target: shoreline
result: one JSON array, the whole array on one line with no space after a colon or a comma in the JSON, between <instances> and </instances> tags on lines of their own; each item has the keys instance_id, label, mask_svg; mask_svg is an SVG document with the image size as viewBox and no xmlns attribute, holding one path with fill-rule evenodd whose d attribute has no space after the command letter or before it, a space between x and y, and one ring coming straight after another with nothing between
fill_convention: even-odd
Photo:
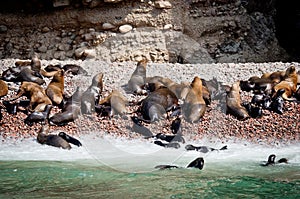
<instances>
[{"instance_id":1,"label":"shoreline","mask_svg":"<svg viewBox=\"0 0 300 199\"><path fill-rule=\"evenodd\" d=\"M216 139L225 142L233 138L239 140L245 140L258 144L274 146L278 144L288 145L300 142L300 125L298 124L300 120L300 104L293 102L286 102L286 111L281 115L264 109L262 118L251 118L245 121L240 121L230 115L227 115L217 108L219 102L213 101L205 114L203 120L197 124L192 124L182 121L183 136L189 141L200 140L206 137ZM226 84L231 84L235 81L240 80L245 80L254 75L260 75L264 72L273 72L277 70L285 70L291 63L272 62L270 63L244 63L236 64L232 63L212 64L192 64L148 63L147 70L147 77L158 75L170 78L179 83L182 81L191 81L195 75L210 81L214 76L220 81ZM102 93L102 97L107 96L112 89L119 89L126 97L130 101L134 100L139 101L143 96L135 96L124 91L124 85L126 85L132 73L136 66L136 62L118 62L110 63L93 60L78 61L74 60L61 61L55 60L41 60L42 64L42 68L50 64L77 64L87 70L90 76L75 75L77 76L68 75L65 79L65 92L68 95L72 94L76 86L80 85L85 88L90 84L93 75L97 72L103 72L104 76L104 88ZM69 134L78 136L87 134L91 131L97 130L101 136L107 134L128 139L138 139L142 138L140 135L131 131L132 122L129 119L117 118L108 119L94 114L90 116L83 115L76 121L62 127L52 126L50 132L54 133L60 130L64 131ZM10 137L17 140L24 138L35 138L42 124L35 124L31 127L22 122L26 117L25 113L18 112L17 115L11 115L2 110L3 117L0 128L0 134L2 142L8 141ZM153 133L162 132L171 134L170 128L170 121L163 120L155 124L146 125ZM0 60L0 67L1 71L5 70L9 67L13 66L16 59ZM9 94L1 99L7 99L16 92L11 90ZM300 69L300 63L293 63L298 71ZM248 101L247 93L241 98ZM10 83L10 87L17 88L17 86ZM55 107L52 113L59 110ZM136 107L129 107L134 111Z\"/></svg>"}]
</instances>

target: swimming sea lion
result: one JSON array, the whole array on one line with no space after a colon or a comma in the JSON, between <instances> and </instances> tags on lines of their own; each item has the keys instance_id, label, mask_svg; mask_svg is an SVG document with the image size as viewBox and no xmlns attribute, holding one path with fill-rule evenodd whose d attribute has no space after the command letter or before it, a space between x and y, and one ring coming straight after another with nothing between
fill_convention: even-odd
<instances>
[{"instance_id":1,"label":"swimming sea lion","mask_svg":"<svg viewBox=\"0 0 300 199\"><path fill-rule=\"evenodd\" d=\"M50 98L54 105L61 105L63 101L64 87L64 71L62 70L60 70L56 72L51 81L48 85L45 91L48 97Z\"/></svg>"},{"instance_id":2,"label":"swimming sea lion","mask_svg":"<svg viewBox=\"0 0 300 199\"><path fill-rule=\"evenodd\" d=\"M0 98L8 94L8 87L5 81L1 80L0 81Z\"/></svg>"},{"instance_id":3,"label":"swimming sea lion","mask_svg":"<svg viewBox=\"0 0 300 199\"><path fill-rule=\"evenodd\" d=\"M182 114L185 120L190 123L194 123L200 121L200 119L204 116L206 109L206 104L203 98L202 94L203 92L202 83L201 79L197 76L192 80L191 87L186 97L182 106Z\"/></svg>"},{"instance_id":4,"label":"swimming sea lion","mask_svg":"<svg viewBox=\"0 0 300 199\"><path fill-rule=\"evenodd\" d=\"M270 156L269 154L268 161L265 163L260 165L263 166L271 166L275 165L276 162L275 162L276 155L275 154L271 154ZM281 159L277 161L277 163L288 163L288 160L285 158L281 158Z\"/></svg>"},{"instance_id":5,"label":"swimming sea lion","mask_svg":"<svg viewBox=\"0 0 300 199\"><path fill-rule=\"evenodd\" d=\"M56 125L61 126L65 125L69 122L71 122L77 119L81 112L81 107L80 109L81 103L82 93L83 93L79 86L76 90L73 94L73 95L65 100L66 101L64 105L63 104L62 112L54 114L53 116L49 118L49 123L52 125Z\"/></svg>"},{"instance_id":6,"label":"swimming sea lion","mask_svg":"<svg viewBox=\"0 0 300 199\"><path fill-rule=\"evenodd\" d=\"M198 157L187 165L186 168L197 168L201 170L203 169L204 165L204 159L202 157ZM178 166L174 165L158 165L154 167L159 169L163 170L161 169L166 169L179 168Z\"/></svg>"},{"instance_id":7,"label":"swimming sea lion","mask_svg":"<svg viewBox=\"0 0 300 199\"><path fill-rule=\"evenodd\" d=\"M245 107L244 108L241 104L240 90L239 81L237 81L233 83L230 89L227 94L226 99L226 105L227 109L226 112L227 114L231 114L236 117L240 120L244 120L250 117Z\"/></svg>"},{"instance_id":8,"label":"swimming sea lion","mask_svg":"<svg viewBox=\"0 0 300 199\"><path fill-rule=\"evenodd\" d=\"M34 112L28 115L26 119L25 118L24 123L30 126L32 126L34 122L40 122L44 125L47 120L49 116L52 106L53 105L46 105L45 111L41 112Z\"/></svg>"},{"instance_id":9,"label":"swimming sea lion","mask_svg":"<svg viewBox=\"0 0 300 199\"><path fill-rule=\"evenodd\" d=\"M69 143L73 144L79 147L82 146L81 142L77 139L69 135L68 136L65 132L61 132L57 135L61 137Z\"/></svg>"},{"instance_id":10,"label":"swimming sea lion","mask_svg":"<svg viewBox=\"0 0 300 199\"><path fill-rule=\"evenodd\" d=\"M61 137L57 135L51 134L49 134L49 126L47 125L43 125L45 126L42 126L37 136L37 139L38 143L42 144L46 144L52 146L61 148L66 149L71 149L71 145L64 139Z\"/></svg>"},{"instance_id":11,"label":"swimming sea lion","mask_svg":"<svg viewBox=\"0 0 300 199\"><path fill-rule=\"evenodd\" d=\"M295 66L292 65L286 69L285 76L284 74L283 80L274 86L274 95L276 95L276 92L281 89L284 89L285 91L282 95L283 99L287 100L292 101L295 99L291 98L294 93L296 92L297 88L298 77Z\"/></svg>"},{"instance_id":12,"label":"swimming sea lion","mask_svg":"<svg viewBox=\"0 0 300 199\"><path fill-rule=\"evenodd\" d=\"M185 146L185 149L189 151L190 150L195 150L200 152L205 153L212 151L219 150L225 150L227 149L227 145L226 145L219 149L217 149L205 146L195 146L191 144L189 144Z\"/></svg>"},{"instance_id":13,"label":"swimming sea lion","mask_svg":"<svg viewBox=\"0 0 300 199\"><path fill-rule=\"evenodd\" d=\"M36 111L41 112L45 110L46 105L51 105L52 103L48 96L46 94L44 89L39 85L33 82L29 82L23 81L25 82L22 82L21 86L18 92L16 97L10 100L11 101L13 101L25 94L25 95L29 94L30 101L29 108L30 111Z\"/></svg>"},{"instance_id":14,"label":"swimming sea lion","mask_svg":"<svg viewBox=\"0 0 300 199\"><path fill-rule=\"evenodd\" d=\"M143 87L145 85L146 75L146 71L147 61L146 59L142 59L144 60L138 62L135 70L132 74L130 79L128 82L128 87L131 92L141 95L143 95L147 93L146 91L142 89L142 85Z\"/></svg>"},{"instance_id":15,"label":"swimming sea lion","mask_svg":"<svg viewBox=\"0 0 300 199\"><path fill-rule=\"evenodd\" d=\"M103 88L103 73L99 73L94 76L91 84L82 95L81 110L82 114L90 114L94 112L95 112L95 104L98 104L101 92L102 92Z\"/></svg>"}]
</instances>

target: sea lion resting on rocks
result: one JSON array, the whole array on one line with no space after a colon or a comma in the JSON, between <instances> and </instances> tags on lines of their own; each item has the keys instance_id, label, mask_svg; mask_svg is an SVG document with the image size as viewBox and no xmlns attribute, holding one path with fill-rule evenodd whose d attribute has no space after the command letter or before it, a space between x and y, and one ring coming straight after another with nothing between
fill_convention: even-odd
<instances>
[{"instance_id":1,"label":"sea lion resting on rocks","mask_svg":"<svg viewBox=\"0 0 300 199\"><path fill-rule=\"evenodd\" d=\"M27 125L32 126L34 122L41 122L42 124L46 124L45 123L48 119L50 112L52 108L52 105L46 105L45 111L41 112L34 112L27 116L27 117L24 121Z\"/></svg>"},{"instance_id":2,"label":"sea lion resting on rocks","mask_svg":"<svg viewBox=\"0 0 300 199\"><path fill-rule=\"evenodd\" d=\"M194 123L199 121L203 117L206 110L206 104L203 98L202 93L202 83L201 79L197 76L192 80L191 87L186 97L182 106L182 113L185 120L190 123Z\"/></svg>"},{"instance_id":3,"label":"sea lion resting on rocks","mask_svg":"<svg viewBox=\"0 0 300 199\"><path fill-rule=\"evenodd\" d=\"M131 76L130 80L128 81L128 85L129 91L130 91L137 94L142 95L146 94L147 92L141 88L145 85L146 75L146 71L147 61L146 59L142 59L144 60L138 62L135 70Z\"/></svg>"},{"instance_id":4,"label":"sea lion resting on rocks","mask_svg":"<svg viewBox=\"0 0 300 199\"><path fill-rule=\"evenodd\" d=\"M95 112L95 104L98 104L101 92L102 92L103 88L103 73L98 73L93 77L92 82L91 84L83 94L82 97L81 106L81 110L82 114L90 114L94 112Z\"/></svg>"},{"instance_id":5,"label":"sea lion resting on rocks","mask_svg":"<svg viewBox=\"0 0 300 199\"><path fill-rule=\"evenodd\" d=\"M201 170L203 169L204 165L204 159L202 157L198 157L187 165L186 168L197 168ZM174 165L159 165L154 168L163 169L179 168L178 166Z\"/></svg>"},{"instance_id":6,"label":"sea lion resting on rocks","mask_svg":"<svg viewBox=\"0 0 300 199\"><path fill-rule=\"evenodd\" d=\"M48 96L46 94L44 89L39 85L33 82L29 82L23 81L25 82L22 82L21 86L18 92L16 97L10 100L11 101L13 101L25 94L25 95L29 94L30 98L29 110L32 111L34 111L41 112L45 110L46 105L51 105L52 103Z\"/></svg>"},{"instance_id":7,"label":"sea lion resting on rocks","mask_svg":"<svg viewBox=\"0 0 300 199\"><path fill-rule=\"evenodd\" d=\"M70 149L72 148L70 144L68 143L71 143L78 146L78 147L83 145L76 139L70 136L63 132L60 132L59 135L51 134L49 134L49 127L50 126L46 125L42 127L39 132L37 138L38 143L42 144L46 144L52 146L65 149Z\"/></svg>"},{"instance_id":8,"label":"sea lion resting on rocks","mask_svg":"<svg viewBox=\"0 0 300 199\"><path fill-rule=\"evenodd\" d=\"M226 112L227 114L231 114L236 117L240 120L244 120L250 117L245 107L244 108L241 104L240 90L239 81L235 81L237 82L233 83L228 92L226 98L226 105L227 109Z\"/></svg>"},{"instance_id":9,"label":"sea lion resting on rocks","mask_svg":"<svg viewBox=\"0 0 300 199\"><path fill-rule=\"evenodd\" d=\"M48 85L45 91L47 95L55 105L59 105L63 102L64 86L64 71L62 70L60 70L56 72L51 81Z\"/></svg>"},{"instance_id":10,"label":"sea lion resting on rocks","mask_svg":"<svg viewBox=\"0 0 300 199\"><path fill-rule=\"evenodd\" d=\"M81 112L81 105L82 91L78 86L76 90L73 94L73 95L65 100L67 102L63 105L62 112L56 114L49 118L49 123L52 125L57 125L61 126L65 125L69 122L73 121L77 119Z\"/></svg>"},{"instance_id":11,"label":"sea lion resting on rocks","mask_svg":"<svg viewBox=\"0 0 300 199\"><path fill-rule=\"evenodd\" d=\"M286 69L286 70L283 80L274 86L274 94L272 95L276 95L277 91L281 90L279 89L284 89L285 91L282 95L283 99L287 100L292 101L295 99L291 98L294 93L295 93L297 89L298 77L295 66L294 67L293 65Z\"/></svg>"}]
</instances>

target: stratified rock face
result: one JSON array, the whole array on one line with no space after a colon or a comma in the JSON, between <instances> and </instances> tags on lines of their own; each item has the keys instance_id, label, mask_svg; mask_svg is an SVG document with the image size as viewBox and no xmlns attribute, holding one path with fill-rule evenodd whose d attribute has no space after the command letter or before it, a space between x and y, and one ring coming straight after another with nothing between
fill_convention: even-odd
<instances>
[{"instance_id":1,"label":"stratified rock face","mask_svg":"<svg viewBox=\"0 0 300 199\"><path fill-rule=\"evenodd\" d=\"M33 52L39 52L41 59L58 59L62 60L75 58L80 59L92 58L114 61L136 61L143 57L147 57L154 62L207 63L218 62L248 62L281 61L288 59L286 52L280 47L276 38L272 4L263 4L256 0L218 0L210 1L206 0L170 1L164 0L142 1L107 0L103 1L93 0L71 1L67 0L53 1L53 5L45 4L34 4L35 10L20 0L12 0L16 3L1 8L0 11L8 11L0 14L0 58L30 58ZM11 6L16 6L14 12ZM25 12L18 12L18 9Z\"/></svg>"}]
</instances>

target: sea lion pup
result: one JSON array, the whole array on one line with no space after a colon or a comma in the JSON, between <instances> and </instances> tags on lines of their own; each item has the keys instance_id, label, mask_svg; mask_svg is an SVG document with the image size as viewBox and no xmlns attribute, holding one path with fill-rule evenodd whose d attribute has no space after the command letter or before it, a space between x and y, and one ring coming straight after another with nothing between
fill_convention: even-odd
<instances>
[{"instance_id":1,"label":"sea lion pup","mask_svg":"<svg viewBox=\"0 0 300 199\"><path fill-rule=\"evenodd\" d=\"M152 122L160 120L164 118L165 118L165 114L173 109L178 106L178 99L174 93L169 89L163 86L152 92L142 101L141 110L144 121Z\"/></svg>"},{"instance_id":2,"label":"sea lion pup","mask_svg":"<svg viewBox=\"0 0 300 199\"><path fill-rule=\"evenodd\" d=\"M77 139L69 135L68 136L65 132L61 132L57 135L61 137L69 143L73 144L79 147L82 146L81 142Z\"/></svg>"},{"instance_id":3,"label":"sea lion pup","mask_svg":"<svg viewBox=\"0 0 300 199\"><path fill-rule=\"evenodd\" d=\"M99 105L107 104L108 105L111 107L110 116L119 115L123 116L129 113L126 107L126 104L128 104L128 100L122 94L120 91L114 89L108 96L99 102Z\"/></svg>"},{"instance_id":4,"label":"sea lion pup","mask_svg":"<svg viewBox=\"0 0 300 199\"><path fill-rule=\"evenodd\" d=\"M260 165L263 166L271 166L275 165L276 162L275 162L276 155L275 154L271 154L270 156L269 154L268 161L265 163ZM281 158L281 159L277 161L277 163L288 163L288 160L285 158Z\"/></svg>"},{"instance_id":5,"label":"sea lion pup","mask_svg":"<svg viewBox=\"0 0 300 199\"><path fill-rule=\"evenodd\" d=\"M237 81L233 83L230 89L227 94L226 99L226 108L227 106L226 114L231 114L236 117L240 120L245 120L249 118L250 117L245 107L244 108L241 104L240 90L239 81Z\"/></svg>"},{"instance_id":6,"label":"sea lion pup","mask_svg":"<svg viewBox=\"0 0 300 199\"><path fill-rule=\"evenodd\" d=\"M186 97L182 106L182 113L183 117L187 122L192 123L198 122L204 116L206 109L206 104L203 98L202 94L203 92L202 83L201 79L197 76L192 80L191 87Z\"/></svg>"},{"instance_id":7,"label":"sea lion pup","mask_svg":"<svg viewBox=\"0 0 300 199\"><path fill-rule=\"evenodd\" d=\"M132 74L130 80L128 81L128 85L129 91L139 95L143 95L147 94L146 90L144 90L141 88L145 85L146 77L146 73L147 59L144 58L144 59L138 62L135 70Z\"/></svg>"},{"instance_id":8,"label":"sea lion pup","mask_svg":"<svg viewBox=\"0 0 300 199\"><path fill-rule=\"evenodd\" d=\"M44 89L39 85L33 82L28 82L24 81L21 85L16 97L12 99L9 100L12 101L13 101L19 98L24 95L26 95L29 99L30 97L29 109L30 111L37 112L41 112L45 110L46 105L52 105L52 103L48 96L46 94Z\"/></svg>"},{"instance_id":9,"label":"sea lion pup","mask_svg":"<svg viewBox=\"0 0 300 199\"><path fill-rule=\"evenodd\" d=\"M285 76L284 74L283 80L274 86L274 92L273 96L275 96L278 90L283 89L286 91L282 94L283 99L290 101L293 101L292 95L296 92L297 88L298 77L295 66L292 65L286 69Z\"/></svg>"},{"instance_id":10,"label":"sea lion pup","mask_svg":"<svg viewBox=\"0 0 300 199\"><path fill-rule=\"evenodd\" d=\"M40 123L45 124L49 117L50 112L52 108L52 105L46 105L45 111L41 112L34 112L28 115L27 117L24 121L24 123L30 126L34 125L33 124L33 123L38 122L42 122Z\"/></svg>"},{"instance_id":11,"label":"sea lion pup","mask_svg":"<svg viewBox=\"0 0 300 199\"><path fill-rule=\"evenodd\" d=\"M57 135L51 134L49 134L49 128L51 128L47 125L43 125L38 133L37 138L38 143L42 144L46 144L52 146L65 149L71 149L71 145L63 138Z\"/></svg>"},{"instance_id":12,"label":"sea lion pup","mask_svg":"<svg viewBox=\"0 0 300 199\"><path fill-rule=\"evenodd\" d=\"M204 165L204 159L202 157L198 157L187 165L186 168L197 168L201 170L203 169ZM157 165L159 166L156 166L154 167L162 170L165 169L180 168L178 166L174 165Z\"/></svg>"},{"instance_id":13,"label":"sea lion pup","mask_svg":"<svg viewBox=\"0 0 300 199\"><path fill-rule=\"evenodd\" d=\"M191 144L189 144L185 146L185 149L189 151L190 150L195 150L200 152L205 153L212 151L219 150L227 150L227 145L226 145L219 149L217 149L205 146L195 146Z\"/></svg>"},{"instance_id":14,"label":"sea lion pup","mask_svg":"<svg viewBox=\"0 0 300 199\"><path fill-rule=\"evenodd\" d=\"M82 93L83 93L79 86L76 90L73 94L73 95L65 100L65 104L63 105L62 112L54 114L53 116L49 118L49 123L52 125L56 125L61 126L65 125L69 122L76 120L81 113L81 107L80 109L81 103Z\"/></svg>"},{"instance_id":15,"label":"sea lion pup","mask_svg":"<svg viewBox=\"0 0 300 199\"><path fill-rule=\"evenodd\" d=\"M64 70L60 70L56 72L51 81L48 85L45 91L46 91L47 96L50 98L54 105L62 105L63 101L64 87Z\"/></svg>"},{"instance_id":16,"label":"sea lion pup","mask_svg":"<svg viewBox=\"0 0 300 199\"><path fill-rule=\"evenodd\" d=\"M0 98L8 94L8 87L5 81L1 80L0 81Z\"/></svg>"},{"instance_id":17,"label":"sea lion pup","mask_svg":"<svg viewBox=\"0 0 300 199\"><path fill-rule=\"evenodd\" d=\"M98 73L93 77L91 85L89 86L83 94L82 97L81 106L81 110L82 114L92 114L94 111L95 113L95 104L98 104L101 92L102 92L103 88L103 73Z\"/></svg>"}]
</instances>

